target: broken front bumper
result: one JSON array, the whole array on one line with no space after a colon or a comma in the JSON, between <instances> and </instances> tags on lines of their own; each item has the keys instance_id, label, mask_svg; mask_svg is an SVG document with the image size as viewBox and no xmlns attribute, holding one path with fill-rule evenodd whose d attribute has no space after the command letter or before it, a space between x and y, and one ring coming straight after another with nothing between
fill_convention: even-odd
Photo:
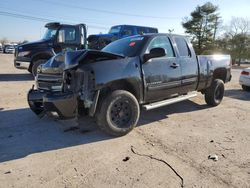
<instances>
[{"instance_id":1,"label":"broken front bumper","mask_svg":"<svg viewBox=\"0 0 250 188\"><path fill-rule=\"evenodd\" d=\"M74 118L77 114L77 96L74 94L70 92L66 93L58 92L51 92L51 93L38 90L31 89L28 93L28 103L30 107L30 108L34 113L40 117L44 115L49 112L52 113L57 113L59 117L63 119L67 119Z\"/></svg>"}]
</instances>

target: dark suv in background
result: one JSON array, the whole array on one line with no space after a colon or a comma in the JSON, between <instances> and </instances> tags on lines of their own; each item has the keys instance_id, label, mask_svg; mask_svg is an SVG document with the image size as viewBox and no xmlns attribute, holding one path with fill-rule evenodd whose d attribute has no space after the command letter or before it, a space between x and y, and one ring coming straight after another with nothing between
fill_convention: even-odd
<instances>
[{"instance_id":1,"label":"dark suv in background","mask_svg":"<svg viewBox=\"0 0 250 188\"><path fill-rule=\"evenodd\" d=\"M95 49L99 50L106 46L108 44L116 40L130 36L137 35L139 35L149 33L158 33L158 29L157 28L141 26L129 25L116 25L118 26L113 26L108 33L109 34L103 34L89 35L88 39L88 45L89 49Z\"/></svg>"}]
</instances>

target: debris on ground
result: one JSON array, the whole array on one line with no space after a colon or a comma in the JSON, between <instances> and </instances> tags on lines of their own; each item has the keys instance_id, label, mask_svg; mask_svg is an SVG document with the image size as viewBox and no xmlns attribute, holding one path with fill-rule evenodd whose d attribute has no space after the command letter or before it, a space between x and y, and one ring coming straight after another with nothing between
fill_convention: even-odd
<instances>
[{"instance_id":1,"label":"debris on ground","mask_svg":"<svg viewBox=\"0 0 250 188\"><path fill-rule=\"evenodd\" d=\"M129 160L131 158L127 156L128 157L126 157L122 160L125 162Z\"/></svg>"},{"instance_id":2,"label":"debris on ground","mask_svg":"<svg viewBox=\"0 0 250 188\"><path fill-rule=\"evenodd\" d=\"M10 169L9 171L7 171L3 174L10 174L11 173Z\"/></svg>"},{"instance_id":3,"label":"debris on ground","mask_svg":"<svg viewBox=\"0 0 250 188\"><path fill-rule=\"evenodd\" d=\"M79 131L83 134L90 132L92 130L86 130L88 129L84 130Z\"/></svg>"},{"instance_id":4,"label":"debris on ground","mask_svg":"<svg viewBox=\"0 0 250 188\"><path fill-rule=\"evenodd\" d=\"M218 161L218 156L214 154L210 155L209 154L208 159L210 159L216 161Z\"/></svg>"},{"instance_id":5,"label":"debris on ground","mask_svg":"<svg viewBox=\"0 0 250 188\"><path fill-rule=\"evenodd\" d=\"M64 132L67 132L77 130L80 128L76 126L72 126L74 127L71 127L67 129L64 130Z\"/></svg>"}]
</instances>

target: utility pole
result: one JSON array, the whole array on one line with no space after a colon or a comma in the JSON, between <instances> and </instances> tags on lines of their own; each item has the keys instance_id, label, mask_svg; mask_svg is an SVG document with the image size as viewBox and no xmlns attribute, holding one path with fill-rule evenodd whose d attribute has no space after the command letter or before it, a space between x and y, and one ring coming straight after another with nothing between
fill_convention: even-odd
<instances>
[{"instance_id":1,"label":"utility pole","mask_svg":"<svg viewBox=\"0 0 250 188\"><path fill-rule=\"evenodd\" d=\"M214 33L213 36L213 41L215 41L215 39L218 27L219 22L218 21L220 17L218 16L216 16L215 19Z\"/></svg>"}]
</instances>

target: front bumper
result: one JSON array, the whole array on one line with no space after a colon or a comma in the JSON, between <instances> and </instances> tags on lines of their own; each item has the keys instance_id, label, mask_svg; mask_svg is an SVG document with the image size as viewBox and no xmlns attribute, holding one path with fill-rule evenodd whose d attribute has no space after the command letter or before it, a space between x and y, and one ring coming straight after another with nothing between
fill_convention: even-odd
<instances>
[{"instance_id":1,"label":"front bumper","mask_svg":"<svg viewBox=\"0 0 250 188\"><path fill-rule=\"evenodd\" d=\"M14 61L14 66L19 69L27 69L28 70L30 66L30 62L31 62L29 58L20 57L16 57Z\"/></svg>"},{"instance_id":2,"label":"front bumper","mask_svg":"<svg viewBox=\"0 0 250 188\"><path fill-rule=\"evenodd\" d=\"M53 92L51 93L38 90L31 89L28 93L28 103L30 107L30 108L34 113L40 117L44 115L49 112L53 113L57 113L58 116L62 119L67 119L74 118L77 114L77 95L71 92L66 93L58 92Z\"/></svg>"}]
</instances>

